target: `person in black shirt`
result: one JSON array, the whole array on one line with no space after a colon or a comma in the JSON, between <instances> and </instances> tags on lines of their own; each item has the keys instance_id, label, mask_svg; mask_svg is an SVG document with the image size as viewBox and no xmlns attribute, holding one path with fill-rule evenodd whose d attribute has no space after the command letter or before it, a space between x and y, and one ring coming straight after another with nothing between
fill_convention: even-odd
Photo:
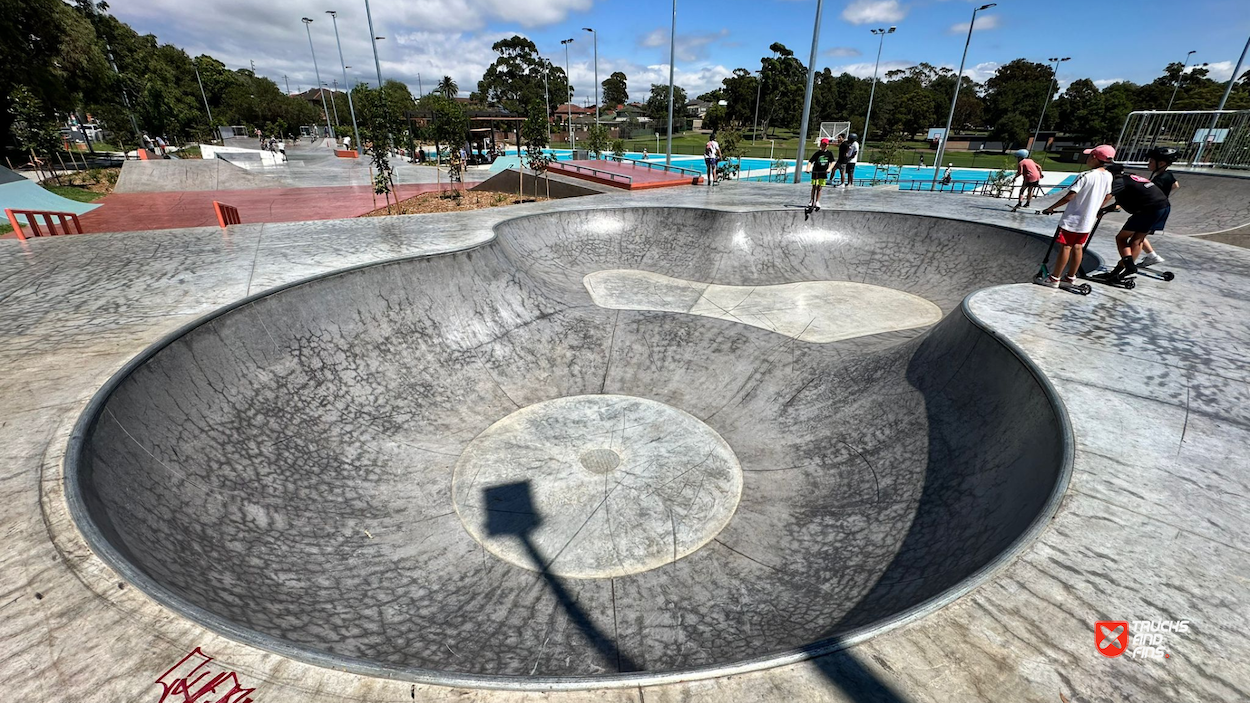
<instances>
[{"instance_id":1,"label":"person in black shirt","mask_svg":"<svg viewBox=\"0 0 1250 703\"><path fill-rule=\"evenodd\" d=\"M1178 156L1177 150L1169 147L1157 147L1148 153L1148 166L1151 172L1151 181L1170 197L1179 186L1175 177L1168 169ZM1142 257L1138 265L1143 266L1149 266L1161 263L1166 259L1157 254L1148 239L1143 242L1142 251ZM1157 231L1165 231L1167 217L1170 212L1170 205L1157 224Z\"/></svg>"},{"instance_id":2,"label":"person in black shirt","mask_svg":"<svg viewBox=\"0 0 1250 703\"><path fill-rule=\"evenodd\" d=\"M1117 248L1122 257L1109 276L1115 280L1136 273L1137 269L1135 262L1148 235L1158 229L1160 221L1165 223L1170 206L1167 194L1149 179L1125 172L1122 164L1113 164L1107 167L1113 176L1112 191L1117 206L1131 214L1116 237Z\"/></svg>"},{"instance_id":3,"label":"person in black shirt","mask_svg":"<svg viewBox=\"0 0 1250 703\"><path fill-rule=\"evenodd\" d=\"M822 188L827 184L828 172L834 162L834 156L828 149L829 140L823 137L820 141L820 149L814 153L809 160L811 175L811 195L808 208L819 211L821 207L819 199Z\"/></svg>"}]
</instances>

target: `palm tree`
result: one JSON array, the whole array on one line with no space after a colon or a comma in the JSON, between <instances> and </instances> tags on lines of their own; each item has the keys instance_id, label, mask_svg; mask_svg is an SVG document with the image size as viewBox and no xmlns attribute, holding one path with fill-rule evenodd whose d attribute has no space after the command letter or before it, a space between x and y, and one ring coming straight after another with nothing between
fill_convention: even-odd
<instances>
[{"instance_id":1,"label":"palm tree","mask_svg":"<svg viewBox=\"0 0 1250 703\"><path fill-rule=\"evenodd\" d=\"M458 94L458 87L455 81L449 76L443 76L437 86L437 90L445 97L448 99L454 99Z\"/></svg>"}]
</instances>

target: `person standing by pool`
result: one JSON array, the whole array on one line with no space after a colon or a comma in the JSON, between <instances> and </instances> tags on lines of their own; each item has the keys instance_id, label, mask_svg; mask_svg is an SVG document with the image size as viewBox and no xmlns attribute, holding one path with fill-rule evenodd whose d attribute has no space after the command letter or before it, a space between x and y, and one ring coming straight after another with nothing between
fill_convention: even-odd
<instances>
[{"instance_id":1,"label":"person standing by pool","mask_svg":"<svg viewBox=\"0 0 1250 703\"><path fill-rule=\"evenodd\" d=\"M649 153L646 147L644 147L641 154L641 160L645 161L648 159Z\"/></svg>"},{"instance_id":2,"label":"person standing by pool","mask_svg":"<svg viewBox=\"0 0 1250 703\"><path fill-rule=\"evenodd\" d=\"M707 171L708 185L713 186L716 182L716 168L721 155L720 147L713 132L705 145L705 151L704 158Z\"/></svg>"},{"instance_id":3,"label":"person standing by pool","mask_svg":"<svg viewBox=\"0 0 1250 703\"><path fill-rule=\"evenodd\" d=\"M820 149L813 154L809 160L811 175L811 193L808 208L819 211L821 207L819 199L822 187L826 185L829 171L835 160L833 153L828 150L829 140L823 137L820 141Z\"/></svg>"},{"instance_id":4,"label":"person standing by pool","mask_svg":"<svg viewBox=\"0 0 1250 703\"><path fill-rule=\"evenodd\" d=\"M947 168L946 168L941 181L941 185L949 185L952 183L953 173L953 163L948 163Z\"/></svg>"},{"instance_id":5,"label":"person standing by pool","mask_svg":"<svg viewBox=\"0 0 1250 703\"><path fill-rule=\"evenodd\" d=\"M1017 204L1011 209L1014 211L1023 205L1027 208L1030 204L1034 191L1040 189L1040 181L1043 175L1039 165L1031 159L1029 151L1025 149L1019 149L1014 153L1018 161L1016 176L1023 176L1023 185L1018 196Z\"/></svg>"},{"instance_id":6,"label":"person standing by pool","mask_svg":"<svg viewBox=\"0 0 1250 703\"><path fill-rule=\"evenodd\" d=\"M848 139L839 145L839 154L838 158L839 170L843 185L852 186L855 167L859 156L859 148L857 135L852 133L848 137Z\"/></svg>"}]
</instances>

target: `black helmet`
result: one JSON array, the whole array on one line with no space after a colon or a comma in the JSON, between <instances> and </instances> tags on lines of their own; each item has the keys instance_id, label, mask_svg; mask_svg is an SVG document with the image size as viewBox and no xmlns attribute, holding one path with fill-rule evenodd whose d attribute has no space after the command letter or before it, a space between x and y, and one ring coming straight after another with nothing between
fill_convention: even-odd
<instances>
[{"instance_id":1,"label":"black helmet","mask_svg":"<svg viewBox=\"0 0 1250 703\"><path fill-rule=\"evenodd\" d=\"M1177 149L1161 146L1152 149L1146 154L1147 158L1169 163L1172 163L1177 160L1179 153Z\"/></svg>"},{"instance_id":2,"label":"black helmet","mask_svg":"<svg viewBox=\"0 0 1250 703\"><path fill-rule=\"evenodd\" d=\"M849 140L853 142L857 141L858 139L858 135L854 133L850 133L852 134L849 134Z\"/></svg>"}]
</instances>

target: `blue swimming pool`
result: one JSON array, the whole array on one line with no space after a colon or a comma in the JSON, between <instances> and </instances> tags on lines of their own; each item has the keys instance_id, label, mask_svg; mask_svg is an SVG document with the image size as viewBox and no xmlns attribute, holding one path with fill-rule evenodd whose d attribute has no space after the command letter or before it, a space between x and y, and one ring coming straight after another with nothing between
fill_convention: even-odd
<instances>
[{"instance_id":1,"label":"blue swimming pool","mask_svg":"<svg viewBox=\"0 0 1250 703\"><path fill-rule=\"evenodd\" d=\"M910 184L928 183L934 181L934 169L930 167L907 166L903 167L893 166L887 168L861 162L855 170L855 182L880 181L897 182L901 189L908 189ZM780 181L789 182L792 178L794 163L793 158L787 161L785 172L774 169L772 159L747 157L740 159L739 180L760 181ZM949 186L937 186L941 190L961 190L968 187L967 183L979 183L989 181L995 169L953 169L951 175L953 183ZM702 155L674 154L670 163L675 166L703 171L705 167ZM517 151L514 146L506 151L507 156L497 159L490 169L494 172L516 166L520 161L516 156ZM572 160L573 151L566 149L545 149L544 152L558 160ZM1064 178L1061 182L1047 186L1047 192L1054 193L1075 181L1076 174ZM666 155L649 153L645 160L663 164ZM644 158L642 152L626 152L626 158L640 160ZM801 177L801 182L810 182L810 175L805 173ZM936 177L940 181L944 173L944 169L939 169Z\"/></svg>"}]
</instances>

